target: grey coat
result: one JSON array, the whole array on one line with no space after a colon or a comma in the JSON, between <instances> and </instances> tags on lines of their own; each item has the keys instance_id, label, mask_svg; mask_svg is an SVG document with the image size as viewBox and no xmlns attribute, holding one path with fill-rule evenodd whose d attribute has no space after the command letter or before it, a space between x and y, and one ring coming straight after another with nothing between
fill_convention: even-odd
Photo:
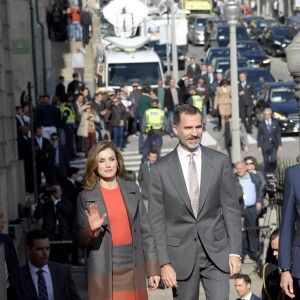
<instances>
[{"instance_id":1,"label":"grey coat","mask_svg":"<svg viewBox=\"0 0 300 300\"><path fill-rule=\"evenodd\" d=\"M200 206L197 218L194 216L177 151L176 149L158 161L151 169L150 177L149 217L156 238L160 265L171 263L176 272L178 280L186 280L192 272L196 258L196 249L199 236L208 255L217 267L224 271L229 273L229 254L241 255L242 245L241 216L239 204L234 185L232 170L228 157L211 149L201 146L202 159L200 193Z\"/></svg>"}]
</instances>

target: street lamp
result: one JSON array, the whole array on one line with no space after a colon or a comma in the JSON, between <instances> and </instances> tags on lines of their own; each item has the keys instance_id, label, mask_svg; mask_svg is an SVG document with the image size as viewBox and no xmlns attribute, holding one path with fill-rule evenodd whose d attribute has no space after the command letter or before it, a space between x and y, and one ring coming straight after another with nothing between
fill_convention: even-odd
<instances>
[{"instance_id":1,"label":"street lamp","mask_svg":"<svg viewBox=\"0 0 300 300\"><path fill-rule=\"evenodd\" d=\"M231 80L231 88L232 110L232 122L231 126L232 146L232 154L231 159L233 163L235 163L241 160L241 150L239 118L239 106L238 85L237 62L237 56L236 33L236 26L238 22L241 11L240 8L239 3L234 1L228 1L224 7L224 14L230 28L230 58Z\"/></svg>"},{"instance_id":2,"label":"street lamp","mask_svg":"<svg viewBox=\"0 0 300 300\"><path fill-rule=\"evenodd\" d=\"M287 61L287 65L288 69L296 84L294 92L296 98L298 102L299 127L300 125L300 31L294 38L291 44L285 48L286 55ZM300 129L298 126L299 134L299 153L300 151Z\"/></svg>"}]
</instances>

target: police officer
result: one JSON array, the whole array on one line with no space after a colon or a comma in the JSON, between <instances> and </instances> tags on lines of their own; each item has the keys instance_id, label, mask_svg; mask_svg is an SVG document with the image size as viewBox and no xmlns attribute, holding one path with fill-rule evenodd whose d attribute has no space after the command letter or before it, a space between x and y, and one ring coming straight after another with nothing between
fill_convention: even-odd
<instances>
[{"instance_id":1,"label":"police officer","mask_svg":"<svg viewBox=\"0 0 300 300\"><path fill-rule=\"evenodd\" d=\"M197 90L196 86L191 86L189 89L190 98L188 100L188 104L192 105L196 107L202 112L203 102L203 97L198 94L197 95Z\"/></svg>"},{"instance_id":2,"label":"police officer","mask_svg":"<svg viewBox=\"0 0 300 300\"><path fill-rule=\"evenodd\" d=\"M142 161L146 161L149 150L156 149L158 153L158 158L160 155L163 139L162 140L163 133L165 129L168 125L165 113L162 109L159 108L159 103L158 99L153 99L151 108L145 111L142 124L142 131L145 135L145 145L144 145Z\"/></svg>"},{"instance_id":3,"label":"police officer","mask_svg":"<svg viewBox=\"0 0 300 300\"><path fill-rule=\"evenodd\" d=\"M73 98L72 96L68 96L67 101L62 110L61 119L61 124L64 134L66 150L67 150L69 160L71 160L75 158L75 147L74 149L75 141L75 111L73 107Z\"/></svg>"}]
</instances>

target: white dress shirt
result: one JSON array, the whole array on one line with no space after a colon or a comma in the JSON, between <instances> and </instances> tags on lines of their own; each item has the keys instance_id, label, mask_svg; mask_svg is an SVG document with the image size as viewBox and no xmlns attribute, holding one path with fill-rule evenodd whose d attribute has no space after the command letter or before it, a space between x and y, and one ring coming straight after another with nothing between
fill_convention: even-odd
<instances>
[{"instance_id":1,"label":"white dress shirt","mask_svg":"<svg viewBox=\"0 0 300 300\"><path fill-rule=\"evenodd\" d=\"M186 185L188 192L189 192L188 172L188 168L190 160L190 159L189 155L192 154L184 149L183 149L181 145L177 146L177 150L180 162L184 177ZM200 186L201 178L201 167L202 163L201 152L201 146L198 146L196 150L192 153L194 153L194 159L196 166L198 178L199 190L201 186L201 184ZM200 189L200 193L201 195L201 191Z\"/></svg>"},{"instance_id":2,"label":"white dress shirt","mask_svg":"<svg viewBox=\"0 0 300 300\"><path fill-rule=\"evenodd\" d=\"M250 292L247 296L243 297L241 297L241 299L246 300L250 300L252 295L252 292Z\"/></svg>"},{"instance_id":3,"label":"white dress shirt","mask_svg":"<svg viewBox=\"0 0 300 300\"><path fill-rule=\"evenodd\" d=\"M43 273L45 280L47 288L48 298L48 300L55 300L54 296L54 292L53 283L50 271L48 265L44 265L41 269L42 270L44 271ZM29 267L30 271L34 284L34 285L38 296L38 275L37 273L40 269L39 269L33 266L29 260Z\"/></svg>"}]
</instances>

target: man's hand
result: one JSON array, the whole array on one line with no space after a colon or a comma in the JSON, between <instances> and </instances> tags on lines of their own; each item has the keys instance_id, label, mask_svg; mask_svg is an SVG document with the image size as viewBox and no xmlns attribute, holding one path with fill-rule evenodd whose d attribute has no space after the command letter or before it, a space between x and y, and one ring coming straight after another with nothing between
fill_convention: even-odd
<instances>
[{"instance_id":1,"label":"man's hand","mask_svg":"<svg viewBox=\"0 0 300 300\"><path fill-rule=\"evenodd\" d=\"M152 291L156 290L158 287L160 279L160 276L152 276L150 277L149 278L149 284L151 288Z\"/></svg>"},{"instance_id":2,"label":"man's hand","mask_svg":"<svg viewBox=\"0 0 300 300\"><path fill-rule=\"evenodd\" d=\"M176 277L176 273L172 266L170 264L166 264L161 267L161 275L163 283L168 287L177 288L178 288Z\"/></svg>"},{"instance_id":3,"label":"man's hand","mask_svg":"<svg viewBox=\"0 0 300 300\"><path fill-rule=\"evenodd\" d=\"M230 276L232 276L238 274L240 271L242 264L241 260L239 256L231 255L229 256L229 260Z\"/></svg>"},{"instance_id":4,"label":"man's hand","mask_svg":"<svg viewBox=\"0 0 300 300\"><path fill-rule=\"evenodd\" d=\"M278 152L282 152L282 146L279 146L278 148Z\"/></svg>"},{"instance_id":5,"label":"man's hand","mask_svg":"<svg viewBox=\"0 0 300 300\"><path fill-rule=\"evenodd\" d=\"M261 147L258 147L257 149L260 154L262 151Z\"/></svg>"},{"instance_id":6,"label":"man's hand","mask_svg":"<svg viewBox=\"0 0 300 300\"><path fill-rule=\"evenodd\" d=\"M262 207L262 204L259 202L257 202L256 205L256 211L258 214L261 209Z\"/></svg>"},{"instance_id":7,"label":"man's hand","mask_svg":"<svg viewBox=\"0 0 300 300\"><path fill-rule=\"evenodd\" d=\"M293 280L291 275L290 272L283 272L281 275L281 280L280 285L286 295L291 298L295 298L295 296L293 288Z\"/></svg>"}]
</instances>

